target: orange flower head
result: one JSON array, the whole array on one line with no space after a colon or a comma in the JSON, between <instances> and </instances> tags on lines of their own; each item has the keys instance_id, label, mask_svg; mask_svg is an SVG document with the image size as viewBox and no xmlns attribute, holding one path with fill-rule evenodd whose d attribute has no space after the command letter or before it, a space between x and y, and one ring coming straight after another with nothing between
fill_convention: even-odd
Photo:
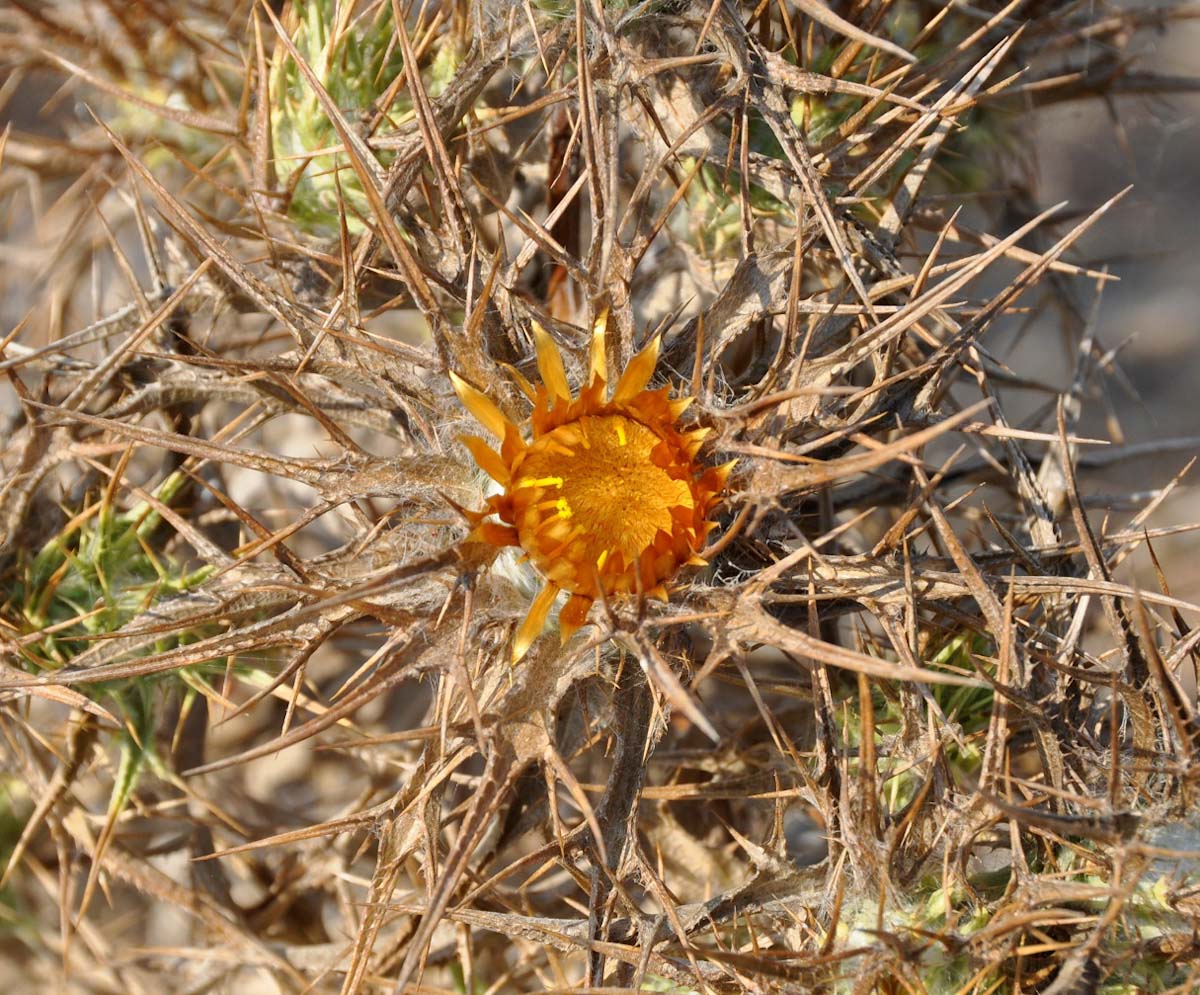
<instances>
[{"instance_id":1,"label":"orange flower head","mask_svg":"<svg viewBox=\"0 0 1200 995\"><path fill-rule=\"evenodd\" d=\"M704 565L698 553L714 523L707 519L720 497L733 463L711 468L696 460L708 429L681 430L676 423L693 398L670 399L670 387L646 390L657 361L659 341L655 339L633 358L608 397L604 344L606 314L594 326L588 381L572 398L560 353L547 332L533 324L542 384L533 387L514 371L518 386L533 404L527 439L487 396L451 372L452 383L463 404L485 429L502 441L498 452L475 435L461 437L478 464L504 491L488 499L484 511L468 513L474 527L468 540L496 547L517 546L547 582L534 601L514 640L513 661L519 660L539 634L560 590L571 595L558 616L563 641L583 624L596 598L641 593L666 599L668 583L684 564Z\"/></svg>"}]
</instances>

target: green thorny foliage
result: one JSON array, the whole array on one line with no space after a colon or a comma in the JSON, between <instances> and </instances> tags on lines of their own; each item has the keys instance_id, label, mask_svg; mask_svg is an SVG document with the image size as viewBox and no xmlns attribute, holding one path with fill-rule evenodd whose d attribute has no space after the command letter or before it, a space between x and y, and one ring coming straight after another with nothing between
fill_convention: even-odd
<instances>
[{"instance_id":1,"label":"green thorny foliage","mask_svg":"<svg viewBox=\"0 0 1200 995\"><path fill-rule=\"evenodd\" d=\"M931 189L958 197L986 191L1003 173L1006 166L1019 156L1018 130L1021 108L1010 101L997 100L967 111L946 142L930 185ZM736 257L742 223L739 190L743 178L735 164L699 164L685 157L680 163L689 170L698 168L697 180L687 189L688 211L673 218L675 229L692 244L700 256L713 260ZM885 112L883 105L864 116L861 97L849 92L795 95L789 103L789 115L816 154L835 147L844 137L843 130L851 121L862 127ZM921 32L920 9L917 3L895 3L886 14L887 36L913 52L920 62L936 62L946 56L970 29L969 21L947 16L935 32ZM785 153L759 112L751 108L746 117L748 152L777 161L785 161ZM789 205L752 181L746 183L753 218L787 226L792 222ZM802 57L793 46L785 50L782 58L791 66L820 74L830 73L842 49L827 45ZM837 77L847 83L863 85L871 81L872 64L866 60L853 63ZM897 160L891 175L899 179L909 172L918 153L906 150ZM873 201L863 200L857 210L865 217L886 208L886 197ZM870 146L848 150L847 159L869 161ZM834 181L829 192L837 196L846 192Z\"/></svg>"},{"instance_id":2,"label":"green thorny foliage","mask_svg":"<svg viewBox=\"0 0 1200 995\"><path fill-rule=\"evenodd\" d=\"M985 970L962 948L994 922L988 904L999 904L1019 874L1045 875L1067 886L1094 890L1095 896L1082 902L1084 913L1099 914L1105 909L1110 881L1080 858L1075 846L1082 846L1091 858L1098 855L1093 845L1078 839L1073 844L1030 851L1027 871L1005 863L976 870L965 883L949 888L933 874L917 880L908 892L882 907L875 896L853 900L844 908L838 927L838 942L848 948L871 945L872 932L881 928L913 945L914 976L928 992L986 991L1010 981L1004 970ZM1162 992L1189 980L1192 973L1166 954L1146 955L1159 939L1190 926L1174 900L1174 894L1200 884L1200 866L1192 860L1187 867L1163 861L1152 872L1136 878L1107 949L1112 958L1124 964L1096 989L1097 995L1134 995L1144 991ZM941 686L931 688L931 696L946 725L956 727L960 736L945 746L946 774L966 789L977 783L988 726L993 713L995 692L991 687ZM901 821L927 783L924 774L889 757L889 743L901 736L912 715L893 691L874 685L871 693L880 800L890 821ZM953 636L930 655L930 666L960 673L974 669L996 677L996 648L987 636L971 629ZM850 752L862 757L860 715L847 698L838 714L840 730ZM859 990L852 975L833 988L848 995ZM852 760L847 770L860 775L861 763Z\"/></svg>"},{"instance_id":3,"label":"green thorny foliage","mask_svg":"<svg viewBox=\"0 0 1200 995\"><path fill-rule=\"evenodd\" d=\"M349 165L339 135L312 83L314 77L348 123L365 130L400 127L413 120L413 106L403 79L404 60L396 41L391 3L372 3L365 11L337 0L308 0L289 8L287 29L304 68L285 48L277 47L269 69L270 183L264 194L281 197L296 231L322 240L336 237L343 219L352 233L360 234L371 210L360 179ZM123 73L122 88L137 99L118 103L120 110L107 123L131 144L162 143L197 168L222 159L222 145L213 135L163 117L145 104L169 107L181 114L210 111L215 104L248 100L243 79L221 64L210 68L211 80L197 79L187 46L171 37L164 52L154 53L170 67L166 70L133 57ZM461 46L453 37L435 34L413 40L418 52L433 51L420 73L427 93L435 98L450 81L461 57ZM147 164L160 167L171 157L152 145ZM394 160L394 152L384 147L373 154L384 168ZM178 65L193 70L191 78Z\"/></svg>"},{"instance_id":4,"label":"green thorny foliage","mask_svg":"<svg viewBox=\"0 0 1200 995\"><path fill-rule=\"evenodd\" d=\"M336 151L342 144L321 100L296 58L279 48L271 71L271 133L274 170L281 187L287 191L288 215L302 231L327 238L336 236L343 217L351 233L360 234L371 210L360 179L349 165L346 155ZM301 58L345 118L356 126L396 128L413 119L413 111L407 88L402 88L403 57L396 40L391 4L376 5L354 17L354 6L332 0L310 0L293 8L291 38ZM453 40L433 38L437 52L422 75L429 96L437 97L452 77L460 56ZM380 166L387 167L395 155L386 149L375 153Z\"/></svg>"},{"instance_id":5,"label":"green thorny foliage","mask_svg":"<svg viewBox=\"0 0 1200 995\"><path fill-rule=\"evenodd\" d=\"M185 594L213 574L214 568L207 565L189 570L161 548L162 508L169 505L188 481L186 473L174 472L161 482L148 498L123 511L114 506L112 491L106 489L95 502L75 515L37 553L18 566L18 578L0 612L0 618L18 634L21 665L33 675L49 674L71 665L73 659L101 639L119 633L132 619L148 617L156 602ZM227 673L228 660L216 660L162 673L83 685L86 694L120 723L118 771L109 803L109 815L113 820L122 812L142 772L149 766L165 773L155 750L155 731L165 697L179 695L183 711L190 708L208 675ZM209 633L203 626L161 637L143 652L161 652L196 641Z\"/></svg>"}]
</instances>

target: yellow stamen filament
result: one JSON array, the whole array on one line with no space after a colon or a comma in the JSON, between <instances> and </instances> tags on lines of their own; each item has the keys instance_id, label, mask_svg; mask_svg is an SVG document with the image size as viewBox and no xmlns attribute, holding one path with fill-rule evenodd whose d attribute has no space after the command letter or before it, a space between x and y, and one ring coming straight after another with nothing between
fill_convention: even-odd
<instances>
[{"instance_id":1,"label":"yellow stamen filament","mask_svg":"<svg viewBox=\"0 0 1200 995\"><path fill-rule=\"evenodd\" d=\"M552 487L560 487L564 482L562 477L556 476L549 476L538 478L528 478L519 480L514 486L516 489L539 487L539 488Z\"/></svg>"}]
</instances>

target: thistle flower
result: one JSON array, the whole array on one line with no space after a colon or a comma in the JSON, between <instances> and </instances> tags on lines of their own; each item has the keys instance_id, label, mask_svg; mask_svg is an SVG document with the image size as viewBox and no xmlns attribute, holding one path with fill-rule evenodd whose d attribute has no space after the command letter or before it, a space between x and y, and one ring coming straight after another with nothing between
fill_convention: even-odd
<instances>
[{"instance_id":1,"label":"thistle flower","mask_svg":"<svg viewBox=\"0 0 1200 995\"><path fill-rule=\"evenodd\" d=\"M684 565L705 565L699 552L714 523L707 519L720 497L733 463L710 468L696 458L709 429L681 430L677 421L695 398L670 399L670 387L646 390L657 363L659 341L657 337L632 359L609 395L605 356L605 314L594 325L587 383L572 398L560 353L545 329L533 324L541 384L533 386L513 370L516 383L533 405L527 437L487 396L452 372L451 381L462 403L484 428L502 441L499 453L476 435L461 437L479 466L503 488L478 512L467 512L474 526L468 540L497 549L516 545L546 581L514 638L512 661L519 660L541 632L550 609L562 590L570 594L558 617L564 643L585 621L595 600L640 593L666 600L669 582Z\"/></svg>"}]
</instances>

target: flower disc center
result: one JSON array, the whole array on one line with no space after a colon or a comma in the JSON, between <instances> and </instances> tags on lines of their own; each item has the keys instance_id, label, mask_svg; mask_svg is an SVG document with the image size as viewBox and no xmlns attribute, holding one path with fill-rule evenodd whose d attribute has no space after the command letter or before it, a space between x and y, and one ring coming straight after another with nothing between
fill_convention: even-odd
<instances>
[{"instance_id":1,"label":"flower disc center","mask_svg":"<svg viewBox=\"0 0 1200 995\"><path fill-rule=\"evenodd\" d=\"M621 415L583 416L546 434L534 442L521 464L511 489L514 518L521 544L539 570L565 588L578 593L595 593L595 575L628 569L653 545L660 530L672 536L676 526L675 508L690 521L696 500L685 474L688 467L662 438L642 423ZM676 469L679 476L672 476L668 468Z\"/></svg>"}]
</instances>

